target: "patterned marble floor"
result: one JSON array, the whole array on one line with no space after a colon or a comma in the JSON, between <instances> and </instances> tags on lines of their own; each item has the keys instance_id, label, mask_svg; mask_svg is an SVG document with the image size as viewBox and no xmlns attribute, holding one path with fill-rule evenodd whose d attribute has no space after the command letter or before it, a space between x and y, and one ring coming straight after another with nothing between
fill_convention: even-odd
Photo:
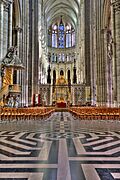
<instances>
[{"instance_id":1,"label":"patterned marble floor","mask_svg":"<svg viewBox=\"0 0 120 180\"><path fill-rule=\"evenodd\" d=\"M120 121L82 121L75 119L68 113L60 113L54 113L50 118L43 121L17 121L9 122L5 121L0 123L0 180L86 180L114 180L112 179L120 180Z\"/></svg>"}]
</instances>

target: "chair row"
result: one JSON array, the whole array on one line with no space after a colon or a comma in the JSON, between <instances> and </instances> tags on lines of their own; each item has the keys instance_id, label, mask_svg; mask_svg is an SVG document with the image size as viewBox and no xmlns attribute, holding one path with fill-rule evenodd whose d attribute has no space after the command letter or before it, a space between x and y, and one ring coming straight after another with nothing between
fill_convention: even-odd
<instances>
[{"instance_id":1,"label":"chair row","mask_svg":"<svg viewBox=\"0 0 120 180\"><path fill-rule=\"evenodd\" d=\"M70 108L69 110L72 114L74 116L80 119L97 120L120 120L120 109L118 108L105 108L107 107L100 108L86 107L88 108L84 107L86 108L76 107L78 108Z\"/></svg>"},{"instance_id":2,"label":"chair row","mask_svg":"<svg viewBox=\"0 0 120 180\"><path fill-rule=\"evenodd\" d=\"M4 121L8 120L12 120L10 121L15 120L38 120L42 119L47 118L55 111L54 108L50 107L52 108L48 108L47 107L43 108L0 108L0 120Z\"/></svg>"}]
</instances>

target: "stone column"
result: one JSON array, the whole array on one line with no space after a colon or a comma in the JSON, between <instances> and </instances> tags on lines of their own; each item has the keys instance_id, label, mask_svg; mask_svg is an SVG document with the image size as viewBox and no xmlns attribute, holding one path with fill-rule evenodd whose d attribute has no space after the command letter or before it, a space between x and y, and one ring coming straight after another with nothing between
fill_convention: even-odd
<instances>
[{"instance_id":1,"label":"stone column","mask_svg":"<svg viewBox=\"0 0 120 180\"><path fill-rule=\"evenodd\" d=\"M113 107L116 107L117 105L117 74L116 70L117 66L116 65L115 50L115 27L114 29L115 25L115 14L113 10L113 6L110 7L112 7L111 10L111 27L113 39L113 49L112 64L112 74L113 82L113 86L112 91L113 89L112 93L114 93L112 95Z\"/></svg>"},{"instance_id":2,"label":"stone column","mask_svg":"<svg viewBox=\"0 0 120 180\"><path fill-rule=\"evenodd\" d=\"M3 57L3 13L4 7L3 6L3 2L0 2L0 62Z\"/></svg>"},{"instance_id":3,"label":"stone column","mask_svg":"<svg viewBox=\"0 0 120 180\"><path fill-rule=\"evenodd\" d=\"M8 32L8 47L11 47L12 45L12 21L13 15L12 17L13 13L12 15L13 11L12 4L12 0L11 0L9 5L8 18L8 29L9 27Z\"/></svg>"},{"instance_id":4,"label":"stone column","mask_svg":"<svg viewBox=\"0 0 120 180\"><path fill-rule=\"evenodd\" d=\"M3 11L4 7L3 6L3 2L0 2L0 69L1 67L1 61L3 57ZM0 90L1 88L2 84L2 80L0 75Z\"/></svg>"},{"instance_id":5,"label":"stone column","mask_svg":"<svg viewBox=\"0 0 120 180\"><path fill-rule=\"evenodd\" d=\"M0 3L0 62L5 55L6 55L8 47L10 46L10 42L9 39L12 38L11 31L12 33L12 22L11 24L12 16L11 12L12 10L12 0L7 1L7 0L2 1L4 0L2 0ZM0 89L1 87L1 77L0 79Z\"/></svg>"},{"instance_id":6,"label":"stone column","mask_svg":"<svg viewBox=\"0 0 120 180\"><path fill-rule=\"evenodd\" d=\"M89 89L91 84L90 79L91 81L91 76L90 71L91 73L90 68L90 7L91 9L90 5L90 1L86 0L85 1L85 67L86 81L86 85L87 89Z\"/></svg>"},{"instance_id":7,"label":"stone column","mask_svg":"<svg viewBox=\"0 0 120 180\"><path fill-rule=\"evenodd\" d=\"M107 97L108 106L109 106L111 107L113 103L113 91L112 93L113 89L113 79L112 75L113 71L112 72L113 68L112 63L113 58L112 60L113 50L113 42L112 33L110 29L108 29L106 34L107 44L107 80L108 84L107 82L108 88L108 99Z\"/></svg>"},{"instance_id":8,"label":"stone column","mask_svg":"<svg viewBox=\"0 0 120 180\"><path fill-rule=\"evenodd\" d=\"M81 14L80 12L80 33L79 31L80 35L80 48L79 46L80 50L80 82L82 83L84 82L85 84L85 23L82 22L85 20L85 4L82 0L81 2L81 5L80 10Z\"/></svg>"},{"instance_id":9,"label":"stone column","mask_svg":"<svg viewBox=\"0 0 120 180\"><path fill-rule=\"evenodd\" d=\"M112 105L112 37L111 30L107 28L101 30L102 48L103 46L102 51L102 61L103 63L102 72L101 72L103 75L102 92L103 96L102 94L103 99L102 97L102 103L104 106L111 107Z\"/></svg>"},{"instance_id":10,"label":"stone column","mask_svg":"<svg viewBox=\"0 0 120 180\"><path fill-rule=\"evenodd\" d=\"M30 68L31 70L31 49L29 49L29 31L31 30L29 24L29 20L30 16L29 11L29 0L24 0L26 1L22 1L21 12L22 16L21 17L21 22L22 32L19 37L20 47L19 52L20 52L19 56L22 61L22 62L25 67L25 71L24 69L21 73L20 82L21 80L22 92L22 105L24 105L28 106L29 102L28 96L29 98L29 93L31 93L31 78L30 76L32 73L29 75L28 72ZM30 103L31 101L31 94L30 95ZM30 77L30 79L27 78Z\"/></svg>"},{"instance_id":11,"label":"stone column","mask_svg":"<svg viewBox=\"0 0 120 180\"><path fill-rule=\"evenodd\" d=\"M10 6L10 2L6 1L3 1L3 5L4 9L3 12L4 10L3 15L3 25L4 23L3 28L3 58L5 56L8 48L8 43L9 45L8 40L9 35L8 30L8 21L9 23L8 18L8 14Z\"/></svg>"},{"instance_id":12,"label":"stone column","mask_svg":"<svg viewBox=\"0 0 120 180\"><path fill-rule=\"evenodd\" d=\"M22 28L17 26L15 27L15 31L17 31L17 45L16 43L17 47L17 55L19 58L20 54L20 50L19 52L20 48L20 37L22 32ZM17 72L17 84L21 84L21 70L20 70L18 71Z\"/></svg>"},{"instance_id":13,"label":"stone column","mask_svg":"<svg viewBox=\"0 0 120 180\"><path fill-rule=\"evenodd\" d=\"M35 43L35 21L36 23L35 18L36 18L35 15L35 10L36 12L35 6L35 2L33 1L31 2L32 4L31 3L32 7L32 18L31 16L32 23L31 21L32 28L31 26L32 33L31 31L32 35L31 39L32 45L31 49L32 47L31 52L32 50L32 95L33 97L35 93L36 95L35 88L35 80L34 82L35 78L34 76L35 70L35 59L36 61L35 56L35 47L34 49Z\"/></svg>"},{"instance_id":14,"label":"stone column","mask_svg":"<svg viewBox=\"0 0 120 180\"><path fill-rule=\"evenodd\" d=\"M31 29L32 31L32 40L31 38L32 44L32 94L38 94L38 68L39 52L39 45L38 47L39 43L38 45L39 40L38 31L38 1L32 1L32 18L31 16L32 23L31 21L32 25Z\"/></svg>"},{"instance_id":15,"label":"stone column","mask_svg":"<svg viewBox=\"0 0 120 180\"><path fill-rule=\"evenodd\" d=\"M97 0L92 0L90 1L91 5L91 14L90 12L91 17L90 15L91 20L90 23L91 21L90 26L90 32L91 30L90 37L91 38L90 41L91 45L90 46L90 64L91 68L90 66L91 72L91 105L94 105L92 106L96 105L96 25L95 27L96 19L95 5L95 1Z\"/></svg>"},{"instance_id":16,"label":"stone column","mask_svg":"<svg viewBox=\"0 0 120 180\"><path fill-rule=\"evenodd\" d=\"M112 1L113 9L113 13L115 22L114 26L115 30L115 38L114 36L115 40L115 53L116 69L116 75L117 75L116 79L117 87L116 85L117 89L116 95L117 97L116 96L117 104L119 107L120 105L120 1L118 0L114 0Z\"/></svg>"},{"instance_id":17,"label":"stone column","mask_svg":"<svg viewBox=\"0 0 120 180\"><path fill-rule=\"evenodd\" d=\"M106 68L105 70L106 66L106 57L104 57L105 55L106 50L105 48L106 46L104 42L106 42L106 38L103 27L102 26L102 14L101 10L102 6L101 0L97 1L95 1L96 7L95 6L96 10L96 24L95 22L96 26L96 44L95 46L96 50L96 54L95 52L96 56L96 87L97 91L96 89L97 102L97 106L106 106L106 97L107 99L106 90Z\"/></svg>"}]
</instances>

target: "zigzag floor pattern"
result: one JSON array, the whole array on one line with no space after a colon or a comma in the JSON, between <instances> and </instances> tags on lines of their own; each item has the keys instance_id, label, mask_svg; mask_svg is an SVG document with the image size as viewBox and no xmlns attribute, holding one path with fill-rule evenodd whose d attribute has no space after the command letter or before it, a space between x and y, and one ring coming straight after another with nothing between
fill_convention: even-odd
<instances>
[{"instance_id":1,"label":"zigzag floor pattern","mask_svg":"<svg viewBox=\"0 0 120 180\"><path fill-rule=\"evenodd\" d=\"M103 130L99 126L102 122L98 122L80 121L75 119L68 113L54 113L50 118L43 121L33 121L5 122L0 124L0 180L107 180L120 179L120 133L119 129L120 123L118 122L107 122ZM89 129L88 123L90 123L90 127Z\"/></svg>"}]
</instances>

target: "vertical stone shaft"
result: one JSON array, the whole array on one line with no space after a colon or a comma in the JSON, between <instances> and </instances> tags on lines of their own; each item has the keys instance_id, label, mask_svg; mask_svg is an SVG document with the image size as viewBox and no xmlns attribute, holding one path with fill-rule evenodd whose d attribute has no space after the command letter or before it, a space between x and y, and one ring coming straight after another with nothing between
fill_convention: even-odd
<instances>
[{"instance_id":1,"label":"vertical stone shaft","mask_svg":"<svg viewBox=\"0 0 120 180\"><path fill-rule=\"evenodd\" d=\"M3 57L3 2L0 2L0 62Z\"/></svg>"},{"instance_id":2,"label":"vertical stone shaft","mask_svg":"<svg viewBox=\"0 0 120 180\"><path fill-rule=\"evenodd\" d=\"M13 13L12 15L13 11L12 4L13 6L12 2L12 0L9 6L8 19L8 28L9 26L8 31L8 39L9 37L8 42L8 47L11 47L12 45L12 20L13 16L12 18Z\"/></svg>"},{"instance_id":3,"label":"vertical stone shaft","mask_svg":"<svg viewBox=\"0 0 120 180\"><path fill-rule=\"evenodd\" d=\"M3 4L4 3L0 2L0 69L1 67L1 61L3 57ZM2 80L0 75L0 90L1 88L2 84Z\"/></svg>"},{"instance_id":4,"label":"vertical stone shaft","mask_svg":"<svg viewBox=\"0 0 120 180\"><path fill-rule=\"evenodd\" d=\"M96 27L95 25L96 21L95 16L96 18L95 12L96 14L95 9L95 0L91 0L90 2L91 4L91 8L90 19L91 17L90 30L91 32L90 35L91 33L90 38L91 36L90 43L91 41L90 48L90 63L91 69L90 67L91 71L91 104L94 105L96 104Z\"/></svg>"},{"instance_id":5,"label":"vertical stone shaft","mask_svg":"<svg viewBox=\"0 0 120 180\"><path fill-rule=\"evenodd\" d=\"M116 69L116 77L117 75L116 79L117 87L116 85L117 89L116 95L117 97L116 96L117 104L119 107L120 105L120 1L116 0L114 0L113 3L113 8L115 20L115 28L114 26L115 30L115 53Z\"/></svg>"}]
</instances>

